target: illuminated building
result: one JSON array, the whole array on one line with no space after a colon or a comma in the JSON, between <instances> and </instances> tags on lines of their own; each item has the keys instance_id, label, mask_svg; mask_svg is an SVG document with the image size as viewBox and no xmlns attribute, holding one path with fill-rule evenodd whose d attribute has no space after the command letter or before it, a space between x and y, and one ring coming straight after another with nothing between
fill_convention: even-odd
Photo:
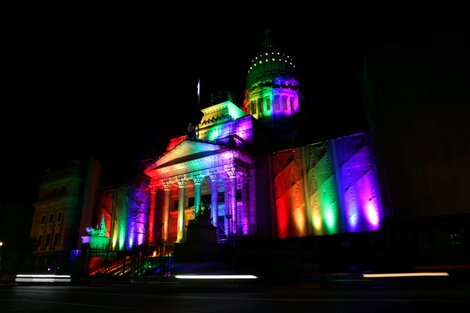
<instances>
[{"instance_id":1,"label":"illuminated building","mask_svg":"<svg viewBox=\"0 0 470 313\"><path fill-rule=\"evenodd\" d=\"M201 203L210 203L213 225L219 229L220 238L251 236L270 238L287 238L377 230L383 217L381 201L372 152L369 147L368 137L364 132L321 142L294 146L288 144L298 136L300 131L292 121L301 111L299 100L299 83L295 75L295 64L290 56L273 45L268 34L263 47L252 60L248 72L244 103L241 109L231 102L226 101L203 109L196 140L185 136L173 139L166 152L147 167L145 172L150 178L150 205L148 223L148 243L156 243L157 225L162 225L161 239L165 242L184 242L186 238L185 228L198 212ZM273 140L269 152L260 151L256 148L265 137L256 137L259 123L268 128Z\"/></svg>"},{"instance_id":2,"label":"illuminated building","mask_svg":"<svg viewBox=\"0 0 470 313\"><path fill-rule=\"evenodd\" d=\"M182 135L171 140L164 153L149 162L143 172L146 178L134 184L108 186L98 191L93 206L84 206L73 205L77 212L75 222L81 219L75 239L85 236L87 226L98 224L103 219L103 233L109 240L108 250L130 250L138 246L181 243L187 242L187 226L201 211L210 209L211 222L217 231L217 241L221 244L230 238L255 237L271 239L293 238L379 230L384 216L373 157L367 133L358 133L318 142L305 142L300 139L302 130L297 123L297 118L302 112L299 94L299 85L293 59L273 44L268 34L263 46L251 61L248 72L245 98L241 107L227 100L202 109L203 115L196 128L196 136ZM43 229L56 228L55 224L41 226L41 219L57 219L59 207L64 217L71 215L66 204L55 206L41 198L37 205L33 238L56 235ZM56 183L44 183L40 186L45 190L56 188ZM51 236L46 249L53 249L57 245L50 244ZM75 246L79 248L83 245L79 241Z\"/></svg>"}]
</instances>

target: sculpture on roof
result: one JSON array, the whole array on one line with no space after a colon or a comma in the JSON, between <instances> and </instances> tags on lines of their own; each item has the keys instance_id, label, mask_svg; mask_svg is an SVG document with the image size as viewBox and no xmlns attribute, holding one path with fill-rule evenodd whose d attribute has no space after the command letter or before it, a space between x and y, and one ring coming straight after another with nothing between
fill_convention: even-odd
<instances>
[{"instance_id":1,"label":"sculpture on roof","mask_svg":"<svg viewBox=\"0 0 470 313\"><path fill-rule=\"evenodd\" d=\"M106 231L107 231L105 223L105 218L104 213L102 216L101 223L99 226L97 223L96 227L89 226L87 227L86 228L87 233L92 236L102 236L102 237L106 236Z\"/></svg>"},{"instance_id":2,"label":"sculpture on roof","mask_svg":"<svg viewBox=\"0 0 470 313\"><path fill-rule=\"evenodd\" d=\"M196 130L194 126L193 126L191 122L189 122L188 125L187 130L188 134L188 138L191 139L196 139Z\"/></svg>"}]
</instances>

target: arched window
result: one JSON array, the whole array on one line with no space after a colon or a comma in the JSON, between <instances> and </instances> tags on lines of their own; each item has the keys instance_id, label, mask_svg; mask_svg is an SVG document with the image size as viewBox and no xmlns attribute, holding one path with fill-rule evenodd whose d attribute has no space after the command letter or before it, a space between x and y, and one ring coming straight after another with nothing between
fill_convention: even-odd
<instances>
[{"instance_id":1,"label":"arched window","mask_svg":"<svg viewBox=\"0 0 470 313\"><path fill-rule=\"evenodd\" d=\"M275 111L279 111L280 109L280 100L278 95L275 95L274 98L274 109Z\"/></svg>"},{"instance_id":2,"label":"arched window","mask_svg":"<svg viewBox=\"0 0 470 313\"><path fill-rule=\"evenodd\" d=\"M257 112L256 107L256 103L255 101L251 101L250 103L251 109L251 114L256 114Z\"/></svg>"},{"instance_id":3,"label":"arched window","mask_svg":"<svg viewBox=\"0 0 470 313\"><path fill-rule=\"evenodd\" d=\"M282 108L285 112L287 109L287 96L283 95L281 99L282 107Z\"/></svg>"}]
</instances>

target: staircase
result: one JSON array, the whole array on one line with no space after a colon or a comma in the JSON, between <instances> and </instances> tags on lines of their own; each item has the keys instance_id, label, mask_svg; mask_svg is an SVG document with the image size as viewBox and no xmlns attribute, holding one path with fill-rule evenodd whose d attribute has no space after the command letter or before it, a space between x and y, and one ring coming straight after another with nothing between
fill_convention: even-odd
<instances>
[{"instance_id":1,"label":"staircase","mask_svg":"<svg viewBox=\"0 0 470 313\"><path fill-rule=\"evenodd\" d=\"M134 270L134 277L139 277L159 275L167 275L171 270L172 259L173 259L172 255L173 249L168 247L166 250L157 254L145 256L137 256L127 255L123 257L117 257L110 259L96 257L89 266L89 277L107 277L131 275L131 271ZM132 260L134 257L134 265Z\"/></svg>"},{"instance_id":2,"label":"staircase","mask_svg":"<svg viewBox=\"0 0 470 313\"><path fill-rule=\"evenodd\" d=\"M224 243L227 242L228 238L223 228L219 226L217 229L218 242L220 243Z\"/></svg>"}]
</instances>

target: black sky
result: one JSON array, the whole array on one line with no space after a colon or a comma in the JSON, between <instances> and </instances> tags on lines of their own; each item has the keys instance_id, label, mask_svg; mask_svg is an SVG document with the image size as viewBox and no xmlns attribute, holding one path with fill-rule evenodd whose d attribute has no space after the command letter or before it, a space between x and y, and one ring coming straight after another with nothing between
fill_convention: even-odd
<instances>
[{"instance_id":1,"label":"black sky","mask_svg":"<svg viewBox=\"0 0 470 313\"><path fill-rule=\"evenodd\" d=\"M382 3L380 8L358 3L347 7L293 0L287 1L223 1L216 5L208 4L161 3L148 7L109 4L88 6L62 5L29 5L5 9L6 23L3 51L4 85L1 131L3 139L2 165L4 192L21 189L23 185L31 186L43 169L62 160L89 156L101 159L133 159L138 151L145 151L165 142L165 138L183 134L188 121L198 122L199 111L211 92L219 89L230 90L241 99L250 60L262 43L264 30L268 22L274 30L277 43L291 54L296 62L301 83L301 91L306 103L305 112L319 125L323 125L338 133L365 129L360 80L362 57L366 52L421 39L441 32L462 30L466 23L461 9L441 6L421 8ZM198 106L195 87L199 78L202 82L203 102Z\"/></svg>"}]
</instances>

